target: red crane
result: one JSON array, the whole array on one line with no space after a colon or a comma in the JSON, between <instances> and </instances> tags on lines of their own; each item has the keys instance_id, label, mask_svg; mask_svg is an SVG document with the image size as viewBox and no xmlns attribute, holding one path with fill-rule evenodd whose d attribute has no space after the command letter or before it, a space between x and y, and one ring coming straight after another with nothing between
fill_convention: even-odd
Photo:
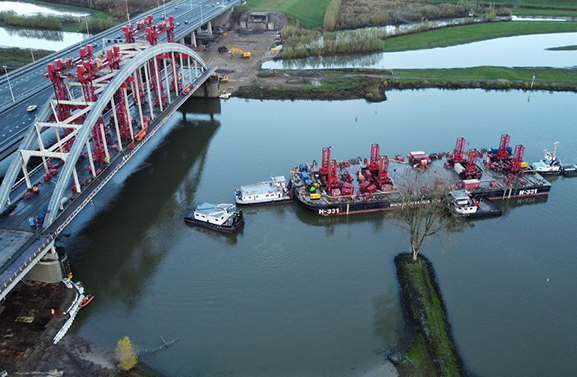
<instances>
[{"instance_id":1,"label":"red crane","mask_svg":"<svg viewBox=\"0 0 577 377\"><path fill-rule=\"evenodd\" d=\"M331 147L327 147L322 149L322 161L321 165L320 174L324 181L327 177L329 173L329 168L331 152Z\"/></svg>"},{"instance_id":2,"label":"red crane","mask_svg":"<svg viewBox=\"0 0 577 377\"><path fill-rule=\"evenodd\" d=\"M465 162L464 155L466 139L463 137L458 137L456 143L455 150L454 148L453 161L452 159L453 164L457 163L461 163Z\"/></svg>"},{"instance_id":3,"label":"red crane","mask_svg":"<svg viewBox=\"0 0 577 377\"><path fill-rule=\"evenodd\" d=\"M508 159L510 158L509 149L510 139L510 135L506 134L502 134L500 139L499 148L497 152L497 159L502 160Z\"/></svg>"},{"instance_id":4,"label":"red crane","mask_svg":"<svg viewBox=\"0 0 577 377\"><path fill-rule=\"evenodd\" d=\"M474 148L469 150L468 160L465 169L463 173L466 179L480 179L482 172L477 166L477 160L479 156L479 151Z\"/></svg>"},{"instance_id":5,"label":"red crane","mask_svg":"<svg viewBox=\"0 0 577 377\"><path fill-rule=\"evenodd\" d=\"M521 171L523 169L521 165L523 161L525 148L522 144L518 144L520 145L516 145L514 150L513 157L511 162L510 169L509 169L511 173L517 173Z\"/></svg>"},{"instance_id":6,"label":"red crane","mask_svg":"<svg viewBox=\"0 0 577 377\"><path fill-rule=\"evenodd\" d=\"M371 147L371 151L369 169L372 172L378 172L379 170L379 159L380 149L379 144L372 144Z\"/></svg>"},{"instance_id":7,"label":"red crane","mask_svg":"<svg viewBox=\"0 0 577 377\"><path fill-rule=\"evenodd\" d=\"M330 163L328 175L326 183L327 188L329 192L335 188L339 188L339 184L337 176L337 167L338 165L336 160L331 160Z\"/></svg>"},{"instance_id":8,"label":"red crane","mask_svg":"<svg viewBox=\"0 0 577 377\"><path fill-rule=\"evenodd\" d=\"M389 157L387 156L383 156L385 157L380 157L379 161L378 172L378 182L381 186L386 184L390 182L390 178L388 176L389 161Z\"/></svg>"}]
</instances>

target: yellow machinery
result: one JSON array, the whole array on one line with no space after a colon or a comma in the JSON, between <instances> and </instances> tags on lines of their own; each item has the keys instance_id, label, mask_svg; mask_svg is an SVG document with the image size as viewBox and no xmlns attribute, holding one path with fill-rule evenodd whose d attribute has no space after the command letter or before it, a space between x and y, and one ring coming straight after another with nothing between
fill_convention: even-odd
<instances>
[{"instance_id":1,"label":"yellow machinery","mask_svg":"<svg viewBox=\"0 0 577 377\"><path fill-rule=\"evenodd\" d=\"M321 194L319 193L311 193L310 195L310 199L313 200L317 200L321 198Z\"/></svg>"},{"instance_id":2,"label":"yellow machinery","mask_svg":"<svg viewBox=\"0 0 577 377\"><path fill-rule=\"evenodd\" d=\"M230 50L231 56L233 56L234 57L237 52L242 58L246 58L247 59L251 57L251 53L249 52L245 52L241 49L237 48L231 48Z\"/></svg>"},{"instance_id":3,"label":"yellow machinery","mask_svg":"<svg viewBox=\"0 0 577 377\"><path fill-rule=\"evenodd\" d=\"M217 72L216 72L211 75L219 80L219 82L228 82L229 80L229 76L225 74L221 74Z\"/></svg>"}]
</instances>

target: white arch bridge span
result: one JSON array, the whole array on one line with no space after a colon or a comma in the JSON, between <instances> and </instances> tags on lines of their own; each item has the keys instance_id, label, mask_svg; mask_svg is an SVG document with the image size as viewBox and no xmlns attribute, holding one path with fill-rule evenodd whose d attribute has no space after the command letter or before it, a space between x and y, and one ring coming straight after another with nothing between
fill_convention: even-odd
<instances>
[{"instance_id":1,"label":"white arch bridge span","mask_svg":"<svg viewBox=\"0 0 577 377\"><path fill-rule=\"evenodd\" d=\"M135 42L115 46L99 56L93 56L91 45L82 51L78 59L60 59L49 65L47 77L52 81L55 94L43 108L34 124L29 129L11 163L0 188L0 240L4 244L0 253L0 300L46 254L53 250L54 239L109 180L117 172L190 96L211 78L216 68L209 68L197 53L180 43L166 43L152 45L147 42Z\"/></svg>"}]
</instances>

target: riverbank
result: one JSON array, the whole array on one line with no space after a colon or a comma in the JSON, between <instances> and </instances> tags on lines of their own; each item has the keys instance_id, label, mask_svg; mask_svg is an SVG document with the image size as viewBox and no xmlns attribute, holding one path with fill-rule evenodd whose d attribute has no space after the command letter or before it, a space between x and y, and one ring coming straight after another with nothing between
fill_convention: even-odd
<instances>
[{"instance_id":1,"label":"riverbank","mask_svg":"<svg viewBox=\"0 0 577 377\"><path fill-rule=\"evenodd\" d=\"M0 66L7 66L9 71L23 66L33 62L32 58L34 55L34 59L40 59L44 57L53 53L55 51L43 50L33 50L31 53L31 49L11 48L0 48ZM1 76L6 73L2 70L0 73Z\"/></svg>"},{"instance_id":2,"label":"riverbank","mask_svg":"<svg viewBox=\"0 0 577 377\"><path fill-rule=\"evenodd\" d=\"M449 27L390 38L386 39L383 43L383 51L386 52L416 50L450 46L497 38L521 35L553 33L573 32L577 31L577 22L526 21L510 21L508 22L483 23Z\"/></svg>"},{"instance_id":3,"label":"riverbank","mask_svg":"<svg viewBox=\"0 0 577 377\"><path fill-rule=\"evenodd\" d=\"M165 376L141 362L128 373L122 374L117 371L114 352L98 347L75 335L68 334L55 345L53 340L70 316L66 313L77 298L77 290L68 288L62 283L53 284L26 282L18 285L0 305L0 370L7 370L10 375L15 374L61 373L65 376L106 376L161 377Z\"/></svg>"},{"instance_id":4,"label":"riverbank","mask_svg":"<svg viewBox=\"0 0 577 377\"><path fill-rule=\"evenodd\" d=\"M398 279L401 289L401 300L406 320L409 326L409 337L399 355L392 355L390 360L395 362L402 376L466 376L467 373L454 343L451 333L451 327L448 321L445 308L434 270L431 263L423 256L419 255L417 262L413 262L410 254L404 253L396 256L395 261Z\"/></svg>"},{"instance_id":5,"label":"riverbank","mask_svg":"<svg viewBox=\"0 0 577 377\"><path fill-rule=\"evenodd\" d=\"M577 69L529 68L478 67L473 68L439 69L376 70L366 69L330 70L281 70L261 71L252 83L241 87L233 94L238 97L261 99L307 99L338 100L363 98L375 102L385 100L384 91L394 89L421 89L425 88L462 89L511 90L529 90L564 91L577 92Z\"/></svg>"}]
</instances>

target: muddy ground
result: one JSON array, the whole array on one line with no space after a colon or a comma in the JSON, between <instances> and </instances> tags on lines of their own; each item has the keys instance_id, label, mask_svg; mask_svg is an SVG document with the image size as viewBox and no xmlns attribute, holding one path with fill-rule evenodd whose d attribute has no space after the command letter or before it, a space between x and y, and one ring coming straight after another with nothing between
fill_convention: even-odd
<instances>
[{"instance_id":1,"label":"muddy ground","mask_svg":"<svg viewBox=\"0 0 577 377\"><path fill-rule=\"evenodd\" d=\"M275 34L285 25L289 23L285 15L277 15L276 24L276 31L268 31L244 29L240 29L236 21L229 29L225 35L220 35L215 42L210 44L208 52L201 47L194 48L202 57L209 66L214 66L218 68L218 72L229 74L229 81L221 83L221 92L231 93L237 90L241 86L251 84L257 79L257 75L263 62L273 59L274 55L269 51L274 42ZM243 58L238 55L233 56L229 53L219 53L217 48L225 46L229 50L232 48L238 48L245 52L250 52L252 56L248 59Z\"/></svg>"}]
</instances>

